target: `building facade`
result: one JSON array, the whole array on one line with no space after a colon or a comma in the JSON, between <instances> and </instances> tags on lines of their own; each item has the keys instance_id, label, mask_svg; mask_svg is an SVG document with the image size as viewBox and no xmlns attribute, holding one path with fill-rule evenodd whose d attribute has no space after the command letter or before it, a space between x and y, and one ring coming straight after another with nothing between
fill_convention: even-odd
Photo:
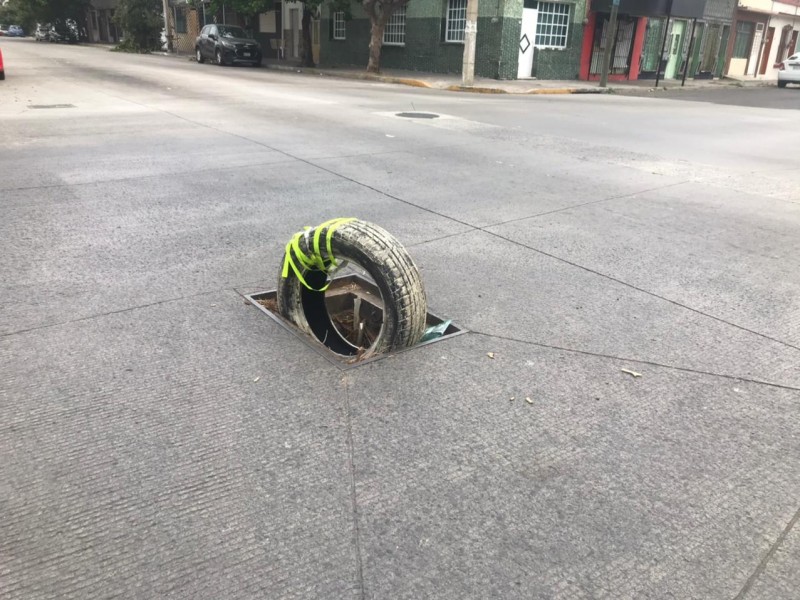
<instances>
[{"instance_id":1,"label":"building facade","mask_svg":"<svg viewBox=\"0 0 800 600\"><path fill-rule=\"evenodd\" d=\"M669 79L721 76L724 66L725 50L732 20L735 0L620 0L618 25L611 51L610 80ZM588 16L581 59L581 79L599 79L605 49L612 0L592 0Z\"/></svg>"},{"instance_id":2,"label":"building facade","mask_svg":"<svg viewBox=\"0 0 800 600\"><path fill-rule=\"evenodd\" d=\"M777 74L780 63L797 50L798 36L800 29L800 0L782 0L778 2L767 0L747 0L747 4L739 0L732 29L733 33L727 47L727 75L734 77L742 77L773 80L777 78Z\"/></svg>"},{"instance_id":3,"label":"building facade","mask_svg":"<svg viewBox=\"0 0 800 600\"><path fill-rule=\"evenodd\" d=\"M95 43L116 43L120 42L122 34L114 22L114 16L115 10L118 5L118 0L91 0L87 12L87 17L86 32L88 41Z\"/></svg>"},{"instance_id":4,"label":"building facade","mask_svg":"<svg viewBox=\"0 0 800 600\"><path fill-rule=\"evenodd\" d=\"M499 0L480 3L477 30L475 76L505 79L532 77L566 79L576 79L578 75L577 61L582 43L582 26L585 15L585 0L575 0L564 2L546 2L535 0ZM467 0L415 0L393 15L385 28L380 66L389 69L413 70L444 73L460 73L462 69ZM320 66L367 66L371 24L358 3L353 2L350 11L336 11L327 6L323 9L320 28Z\"/></svg>"}]
</instances>

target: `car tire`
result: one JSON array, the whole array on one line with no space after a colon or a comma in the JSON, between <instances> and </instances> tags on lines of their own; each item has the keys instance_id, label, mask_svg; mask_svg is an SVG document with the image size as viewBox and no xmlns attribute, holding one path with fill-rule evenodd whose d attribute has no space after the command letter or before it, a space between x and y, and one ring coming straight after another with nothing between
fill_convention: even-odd
<instances>
[{"instance_id":1,"label":"car tire","mask_svg":"<svg viewBox=\"0 0 800 600\"><path fill-rule=\"evenodd\" d=\"M379 226L359 220L351 220L337 227L330 235L330 247L336 262L348 261L356 264L369 273L380 291L383 304L383 322L379 333L370 347L358 350L343 339L331 322L324 303L325 292L311 290L304 286L291 268L287 277L280 276L277 293L278 310L281 315L300 329L318 339L335 352L364 359L381 353L412 346L419 342L426 327L427 303L420 273L407 251L395 238ZM315 288L322 288L328 276L322 271L308 270L298 265L304 279ZM298 241L302 251L307 255L311 253L308 244L316 231L312 230ZM336 343L349 349L337 350ZM329 235L324 231L321 239Z\"/></svg>"},{"instance_id":2,"label":"car tire","mask_svg":"<svg viewBox=\"0 0 800 600\"><path fill-rule=\"evenodd\" d=\"M5 75L4 71L0 71L0 80L4 80L5 79Z\"/></svg>"},{"instance_id":3,"label":"car tire","mask_svg":"<svg viewBox=\"0 0 800 600\"><path fill-rule=\"evenodd\" d=\"M778 88L784 88L787 86L787 82L785 81L778 80L777 84L778 86Z\"/></svg>"},{"instance_id":4,"label":"car tire","mask_svg":"<svg viewBox=\"0 0 800 600\"><path fill-rule=\"evenodd\" d=\"M218 66L225 66L225 63L222 54L221 50L217 49L215 52L215 61Z\"/></svg>"},{"instance_id":5,"label":"car tire","mask_svg":"<svg viewBox=\"0 0 800 600\"><path fill-rule=\"evenodd\" d=\"M196 61L200 64L204 63L206 61L205 60L199 47L196 47Z\"/></svg>"}]
</instances>

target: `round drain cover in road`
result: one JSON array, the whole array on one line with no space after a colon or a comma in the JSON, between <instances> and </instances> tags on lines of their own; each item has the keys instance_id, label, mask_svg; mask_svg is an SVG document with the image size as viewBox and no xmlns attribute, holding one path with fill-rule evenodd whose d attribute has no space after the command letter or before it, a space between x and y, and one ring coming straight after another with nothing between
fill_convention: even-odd
<instances>
[{"instance_id":1,"label":"round drain cover in road","mask_svg":"<svg viewBox=\"0 0 800 600\"><path fill-rule=\"evenodd\" d=\"M434 119L439 117L439 115L434 113L414 112L402 112L396 114L396 116L406 118L430 119Z\"/></svg>"}]
</instances>

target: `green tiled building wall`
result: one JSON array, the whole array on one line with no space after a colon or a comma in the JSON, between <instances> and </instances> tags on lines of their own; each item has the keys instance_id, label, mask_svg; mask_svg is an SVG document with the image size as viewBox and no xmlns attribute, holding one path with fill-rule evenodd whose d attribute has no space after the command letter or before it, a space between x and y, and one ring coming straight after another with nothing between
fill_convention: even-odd
<instances>
[{"instance_id":1,"label":"green tiled building wall","mask_svg":"<svg viewBox=\"0 0 800 600\"><path fill-rule=\"evenodd\" d=\"M444 42L443 19L407 17L405 46L382 45L381 68L447 73L461 73L464 44ZM476 50L476 76L502 79L515 78L517 61L517 43L520 25L518 19L490 17L479 17ZM366 66L368 61L368 49L370 37L370 24L368 20L354 18L346 23L346 40L333 40L330 34L330 19L323 19L320 30L322 34L320 59L322 67L341 66Z\"/></svg>"},{"instance_id":2,"label":"green tiled building wall","mask_svg":"<svg viewBox=\"0 0 800 600\"><path fill-rule=\"evenodd\" d=\"M582 23L578 24L573 22L570 26L566 49L537 49L534 69L537 79L550 79L563 80L578 79L584 28Z\"/></svg>"},{"instance_id":3,"label":"green tiled building wall","mask_svg":"<svg viewBox=\"0 0 800 600\"><path fill-rule=\"evenodd\" d=\"M464 47L462 43L449 43L444 41L446 1L411 0L407 8L405 46L382 45L381 68L441 73L461 73ZM476 76L500 79L516 79L523 0L497 0L479 3L478 34L476 46ZM346 22L346 40L332 40L330 9L325 10L320 24L321 40L320 62L322 67L367 67L370 35L370 23L359 4L354 2L352 6L352 19ZM572 5L568 46L565 50L537 49L536 76L542 79L574 79L578 77L585 11L585 0L580 0Z\"/></svg>"}]
</instances>

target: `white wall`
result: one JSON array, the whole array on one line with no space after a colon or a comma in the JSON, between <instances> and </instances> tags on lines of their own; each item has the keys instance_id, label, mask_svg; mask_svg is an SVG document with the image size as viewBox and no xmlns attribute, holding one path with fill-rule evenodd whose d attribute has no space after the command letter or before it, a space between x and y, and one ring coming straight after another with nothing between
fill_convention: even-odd
<instances>
[{"instance_id":1,"label":"white wall","mask_svg":"<svg viewBox=\"0 0 800 600\"><path fill-rule=\"evenodd\" d=\"M283 29L291 29L292 26L290 21L291 9L298 9L298 29L302 29L302 24L303 2L284 2L282 15L283 25Z\"/></svg>"}]
</instances>

